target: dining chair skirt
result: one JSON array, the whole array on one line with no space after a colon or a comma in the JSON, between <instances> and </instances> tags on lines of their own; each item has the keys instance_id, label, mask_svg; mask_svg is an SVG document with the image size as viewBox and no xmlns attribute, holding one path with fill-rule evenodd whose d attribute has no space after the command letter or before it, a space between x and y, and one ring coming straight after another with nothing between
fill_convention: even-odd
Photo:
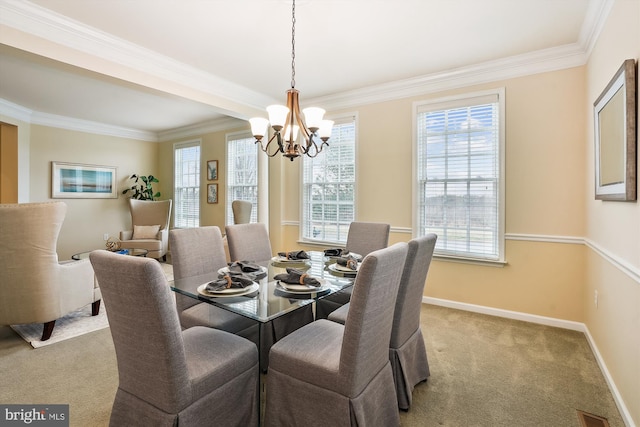
<instances>
[{"instance_id":1,"label":"dining chair skirt","mask_svg":"<svg viewBox=\"0 0 640 427\"><path fill-rule=\"evenodd\" d=\"M370 253L363 261L353 286L349 317L345 325L323 319L318 320L303 327L274 344L270 352L266 399L265 426L348 426L391 427L399 425L399 414L391 365L389 358L389 343L393 321L394 305L407 252L407 243L398 243L394 246Z\"/></svg>"}]
</instances>

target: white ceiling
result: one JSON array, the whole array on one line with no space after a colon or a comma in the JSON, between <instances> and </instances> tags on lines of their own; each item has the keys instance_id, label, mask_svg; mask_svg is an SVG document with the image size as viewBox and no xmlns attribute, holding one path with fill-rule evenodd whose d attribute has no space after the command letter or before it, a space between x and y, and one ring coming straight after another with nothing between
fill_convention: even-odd
<instances>
[{"instance_id":1,"label":"white ceiling","mask_svg":"<svg viewBox=\"0 0 640 427\"><path fill-rule=\"evenodd\" d=\"M227 116L245 119L260 112L269 103L283 103L291 81L291 0L0 0L0 99L24 108L37 117L63 116L158 134ZM329 108L345 107L392 90L397 93L434 84L452 85L469 79L548 70L583 64L611 0L296 0L296 88L300 91L303 107L313 101Z\"/></svg>"}]
</instances>

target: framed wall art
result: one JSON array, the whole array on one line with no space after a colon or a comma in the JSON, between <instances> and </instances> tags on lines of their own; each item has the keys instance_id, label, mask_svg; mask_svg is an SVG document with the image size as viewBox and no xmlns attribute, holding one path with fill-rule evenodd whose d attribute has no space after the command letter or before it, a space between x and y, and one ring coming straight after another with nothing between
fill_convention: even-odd
<instances>
[{"instance_id":1,"label":"framed wall art","mask_svg":"<svg viewBox=\"0 0 640 427\"><path fill-rule=\"evenodd\" d=\"M637 136L636 109L636 64L634 59L627 59L622 65L594 104L595 171L595 198L601 200L636 201L636 140Z\"/></svg>"},{"instance_id":2,"label":"framed wall art","mask_svg":"<svg viewBox=\"0 0 640 427\"><path fill-rule=\"evenodd\" d=\"M59 162L52 161L51 198L117 198L116 179L116 167L80 164Z\"/></svg>"},{"instance_id":3,"label":"framed wall art","mask_svg":"<svg viewBox=\"0 0 640 427\"><path fill-rule=\"evenodd\" d=\"M216 183L212 184L207 184L207 203L213 204L218 203L218 185L219 184Z\"/></svg>"},{"instance_id":4,"label":"framed wall art","mask_svg":"<svg viewBox=\"0 0 640 427\"><path fill-rule=\"evenodd\" d=\"M207 180L217 180L218 178L218 161L216 160L210 160L208 161L207 162Z\"/></svg>"}]
</instances>

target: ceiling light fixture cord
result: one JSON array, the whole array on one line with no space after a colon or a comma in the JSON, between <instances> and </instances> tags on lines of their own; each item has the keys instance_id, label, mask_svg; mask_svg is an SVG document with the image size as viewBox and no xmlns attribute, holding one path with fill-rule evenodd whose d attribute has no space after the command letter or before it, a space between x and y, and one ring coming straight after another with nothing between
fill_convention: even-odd
<instances>
[{"instance_id":1,"label":"ceiling light fixture cord","mask_svg":"<svg viewBox=\"0 0 640 427\"><path fill-rule=\"evenodd\" d=\"M295 0L293 0L292 7L292 42L291 40L292 46L292 59L291 63L292 73L291 84L291 88L295 88L295 26L296 22L295 15Z\"/></svg>"}]
</instances>

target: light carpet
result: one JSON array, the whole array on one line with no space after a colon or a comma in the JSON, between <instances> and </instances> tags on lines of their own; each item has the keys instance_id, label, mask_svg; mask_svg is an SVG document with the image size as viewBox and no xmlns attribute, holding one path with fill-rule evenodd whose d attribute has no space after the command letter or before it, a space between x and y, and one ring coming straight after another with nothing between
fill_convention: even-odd
<instances>
[{"instance_id":1,"label":"light carpet","mask_svg":"<svg viewBox=\"0 0 640 427\"><path fill-rule=\"evenodd\" d=\"M52 335L50 339L46 341L41 341L43 327L42 323L15 325L11 325L12 329L34 348L38 348L46 346L102 329L109 326L105 307L102 303L98 316L91 316L91 305L88 305L65 316L57 320ZM160 263L163 270L169 281L173 280L173 269L171 264L165 263Z\"/></svg>"},{"instance_id":2,"label":"light carpet","mask_svg":"<svg viewBox=\"0 0 640 427\"><path fill-rule=\"evenodd\" d=\"M34 348L43 347L78 336L105 328L109 326L106 311L102 303L99 314L95 316L91 316L91 304L75 311L57 320L52 334L51 338L45 341L41 341L43 328L43 324L39 323L18 325L11 325L11 328L17 333Z\"/></svg>"}]
</instances>

